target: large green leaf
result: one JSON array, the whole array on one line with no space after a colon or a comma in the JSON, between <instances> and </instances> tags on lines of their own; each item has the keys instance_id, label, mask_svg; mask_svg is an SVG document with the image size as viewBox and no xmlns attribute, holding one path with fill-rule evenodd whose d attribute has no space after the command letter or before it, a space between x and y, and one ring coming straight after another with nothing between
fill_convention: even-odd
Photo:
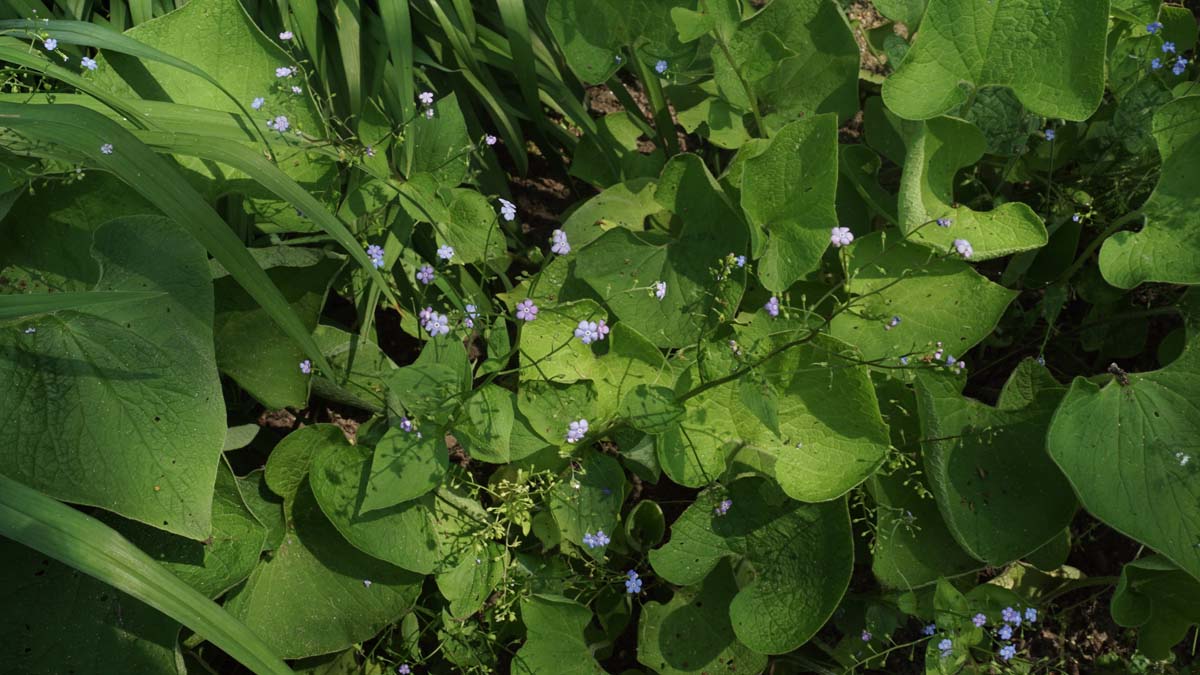
<instances>
[{"instance_id":1,"label":"large green leaf","mask_svg":"<svg viewBox=\"0 0 1200 675\"><path fill-rule=\"evenodd\" d=\"M48 314L64 310L81 309L85 310L99 306L127 302L152 300L165 294L160 292L118 291L89 291L87 292L42 293L19 295L0 295L0 320L12 320L40 314Z\"/></svg>"},{"instance_id":2,"label":"large green leaf","mask_svg":"<svg viewBox=\"0 0 1200 675\"><path fill-rule=\"evenodd\" d=\"M1170 659L1172 647L1184 639L1189 629L1200 622L1200 582L1174 566L1164 557L1155 555L1130 562L1123 567L1120 580L1110 602L1111 615L1120 626L1138 628L1138 651L1153 659Z\"/></svg>"},{"instance_id":3,"label":"large green leaf","mask_svg":"<svg viewBox=\"0 0 1200 675\"><path fill-rule=\"evenodd\" d=\"M759 273L762 284L769 290L781 292L818 266L822 255L830 243L830 230L838 224L835 205L838 171L837 148L837 121L834 115L822 115L788 124L774 135L768 147L745 164L740 204L753 225L763 229L769 238L759 263Z\"/></svg>"},{"instance_id":4,"label":"large green leaf","mask_svg":"<svg viewBox=\"0 0 1200 675\"><path fill-rule=\"evenodd\" d=\"M922 436L930 440L923 447L924 463L939 509L957 542L977 559L996 567L1020 558L1042 546L1070 524L1077 506L1069 484L1055 467L1045 448L1046 430L1065 389L1031 359L1021 363L1005 385L996 408L961 396L964 379L945 374L923 373L917 376Z\"/></svg>"},{"instance_id":5,"label":"large green leaf","mask_svg":"<svg viewBox=\"0 0 1200 675\"><path fill-rule=\"evenodd\" d=\"M636 232L642 231L645 218L661 210L654 198L656 183L644 177L609 186L597 195L581 203L564 221L562 228L567 234L571 246L577 250L594 241L606 231L615 227L623 227Z\"/></svg>"},{"instance_id":6,"label":"large green leaf","mask_svg":"<svg viewBox=\"0 0 1200 675\"><path fill-rule=\"evenodd\" d=\"M1099 258L1100 269L1106 281L1120 288L1130 288L1147 281L1156 281L1189 284L1200 283L1200 196L1194 188L1200 178L1200 96L1188 96L1164 105L1154 115L1152 128L1162 162L1158 183L1142 210L1148 224L1138 232L1117 232L1104 243Z\"/></svg>"},{"instance_id":7,"label":"large green leaf","mask_svg":"<svg viewBox=\"0 0 1200 675\"><path fill-rule=\"evenodd\" d=\"M161 217L144 216L111 220L95 232L91 254L103 272L94 290L160 292L154 299L56 313L5 324L0 330L0 379L10 384L0 392L1 463L6 474L64 500L99 506L146 524L198 540L210 535L213 486L225 433L225 414L212 344L212 290L204 251L187 233Z\"/></svg>"},{"instance_id":8,"label":"large green leaf","mask_svg":"<svg viewBox=\"0 0 1200 675\"><path fill-rule=\"evenodd\" d=\"M638 661L662 675L704 674L711 675L737 675L760 672L767 665L767 657L754 652L736 639L727 609L738 590L730 565L722 561L700 584L677 589L668 603L647 602L643 607L638 629Z\"/></svg>"},{"instance_id":9,"label":"large green leaf","mask_svg":"<svg viewBox=\"0 0 1200 675\"><path fill-rule=\"evenodd\" d=\"M616 316L660 347L680 347L694 342L705 322L709 306L733 307L740 298L744 283L738 273L716 286L711 271L726 254L745 251L748 243L747 231L698 155L685 154L672 159L662 173L655 197L663 208L674 213L682 223L677 238L654 232L635 232L622 228L611 229L579 252L574 272L600 296ZM655 298L653 287L659 280L667 283L664 299Z\"/></svg>"},{"instance_id":10,"label":"large green leaf","mask_svg":"<svg viewBox=\"0 0 1200 675\"><path fill-rule=\"evenodd\" d=\"M1182 301L1190 338L1181 355L1162 370L1126 375L1121 370L1103 387L1088 379L1077 378L1055 414L1047 438L1050 454L1069 479L1086 510L1107 524L1163 554L1194 577L1200 580L1200 510L1193 508L1200 496L1200 473L1196 472L1200 449L1200 416L1196 416L1193 402L1200 391L1200 298L1191 292Z\"/></svg>"},{"instance_id":11,"label":"large green leaf","mask_svg":"<svg viewBox=\"0 0 1200 675\"><path fill-rule=\"evenodd\" d=\"M601 530L611 535L615 532L626 485L624 473L619 463L609 456L589 451L566 469L562 482L558 483L550 492L548 502L551 514L564 540L570 542L574 548L598 560L603 559L607 547L590 548L583 544L583 536Z\"/></svg>"},{"instance_id":12,"label":"large green leaf","mask_svg":"<svg viewBox=\"0 0 1200 675\"><path fill-rule=\"evenodd\" d=\"M721 94L737 109L750 110L749 100L741 80L747 82L770 126L779 127L791 120L821 113L836 113L843 122L852 117L858 106L859 49L845 19L836 5L820 0L792 0L771 3L742 24L729 40L728 55L720 45L714 45L711 52L715 81Z\"/></svg>"},{"instance_id":13,"label":"large green leaf","mask_svg":"<svg viewBox=\"0 0 1200 675\"><path fill-rule=\"evenodd\" d=\"M186 626L260 675L291 673L289 669L266 645L232 617L107 526L77 510L10 479L0 476L0 534L43 554L65 563L147 604ZM111 634L111 618L97 622L96 632ZM146 662L131 653L114 656L115 661L127 660ZM79 636L71 634L73 654ZM115 611L115 617L121 630L121 611ZM42 606L52 609L62 606L52 602ZM123 639L120 650L132 650ZM49 629L46 634L53 639L57 634ZM5 634L10 636L18 634L6 629ZM100 597L100 603L108 603L108 598ZM121 599L114 598L113 603L119 606ZM149 658L156 661L152 648ZM22 626L28 625L22 616Z\"/></svg>"},{"instance_id":14,"label":"large green leaf","mask_svg":"<svg viewBox=\"0 0 1200 675\"><path fill-rule=\"evenodd\" d=\"M440 484L448 469L449 459L444 437L437 433L437 426L425 424L412 431L407 431L392 425L377 442L371 464L370 474L362 500L363 512L389 507L412 500L433 490Z\"/></svg>"},{"instance_id":15,"label":"large green leaf","mask_svg":"<svg viewBox=\"0 0 1200 675\"><path fill-rule=\"evenodd\" d=\"M956 108L970 98L974 89L991 86L1010 87L1024 106L1040 115L1077 120L1087 119L1097 108L1104 90L1105 53L1108 21L1108 0L1077 2L1070 0L1022 0L987 2L961 2L957 0L929 0L921 25L904 60L883 85L884 100L892 111L907 119L931 119Z\"/></svg>"},{"instance_id":16,"label":"large green leaf","mask_svg":"<svg viewBox=\"0 0 1200 675\"><path fill-rule=\"evenodd\" d=\"M272 557L261 562L248 579L226 602L226 610L241 620L278 653L287 658L298 658L337 651L370 638L387 625L397 621L412 608L420 591L422 577L366 555L349 545L322 513L306 479L297 491L288 533Z\"/></svg>"},{"instance_id":17,"label":"large green leaf","mask_svg":"<svg viewBox=\"0 0 1200 675\"><path fill-rule=\"evenodd\" d=\"M915 241L925 244L940 252L951 250L956 239L967 239L974 249L972 260L982 260L1041 247L1047 243L1045 225L1026 203L1013 201L1001 204L989 211L977 211L958 203L954 195L954 178L960 169L974 165L987 151L987 143L982 131L968 123L951 117L941 117L925 122L903 122L902 129L907 149L898 203L901 229ZM930 223L940 218L949 218L953 223L947 229Z\"/></svg>"},{"instance_id":18,"label":"large green leaf","mask_svg":"<svg viewBox=\"0 0 1200 675\"><path fill-rule=\"evenodd\" d=\"M268 408L304 407L308 397L309 376L301 372L299 365L304 359L304 351L270 320L265 310L230 277L221 274L214 282L215 300L214 334L218 367ZM307 328L315 330L329 284L343 263L316 250L281 246L249 250Z\"/></svg>"},{"instance_id":19,"label":"large green leaf","mask_svg":"<svg viewBox=\"0 0 1200 675\"><path fill-rule=\"evenodd\" d=\"M748 577L728 608L736 639L754 651L763 654L781 654L799 647L815 634L837 607L848 585L853 565L853 544L848 512L844 500L805 505L790 499L768 479L753 477L735 481L728 490L732 505L724 516L713 511L725 496L719 490L704 491L673 525L669 543L649 553L655 571L669 582L686 586L702 582L724 557L747 562Z\"/></svg>"},{"instance_id":20,"label":"large green leaf","mask_svg":"<svg viewBox=\"0 0 1200 675\"><path fill-rule=\"evenodd\" d=\"M539 675L552 672L564 675L592 675L605 672L596 661L584 637L584 630L590 622L592 614L588 608L561 596L532 595L521 602L521 615L527 631L527 641L513 657L512 673L520 675Z\"/></svg>"},{"instance_id":21,"label":"large green leaf","mask_svg":"<svg viewBox=\"0 0 1200 675\"><path fill-rule=\"evenodd\" d=\"M831 323L831 335L859 348L865 360L890 358L912 353L932 353L941 341L947 354L957 357L989 335L1016 293L994 283L977 273L966 263L936 255L927 248L906 242L895 236L874 234L859 239L851 246L848 264L850 275L845 288L854 296L860 296L849 309L837 315ZM893 316L899 316L902 322L890 330L884 330Z\"/></svg>"},{"instance_id":22,"label":"large green leaf","mask_svg":"<svg viewBox=\"0 0 1200 675\"><path fill-rule=\"evenodd\" d=\"M591 345L587 345L574 336L574 331L581 320L596 322L607 317L604 311L594 300L581 300L552 307L542 307L537 319L523 328L521 335L520 364L527 378L538 378L563 383L596 378L597 358Z\"/></svg>"}]
</instances>

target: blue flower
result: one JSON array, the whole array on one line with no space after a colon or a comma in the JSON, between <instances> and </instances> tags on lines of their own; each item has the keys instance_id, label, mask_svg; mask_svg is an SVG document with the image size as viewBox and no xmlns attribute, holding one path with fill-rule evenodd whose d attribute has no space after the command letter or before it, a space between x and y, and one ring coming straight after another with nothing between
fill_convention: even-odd
<instances>
[{"instance_id":1,"label":"blue flower","mask_svg":"<svg viewBox=\"0 0 1200 675\"><path fill-rule=\"evenodd\" d=\"M951 653L953 649L953 644L951 639L945 638L940 641L937 646L940 651L943 658L948 657Z\"/></svg>"},{"instance_id":2,"label":"blue flower","mask_svg":"<svg viewBox=\"0 0 1200 675\"><path fill-rule=\"evenodd\" d=\"M437 312L433 312L423 325L423 328L429 333L431 337L435 337L449 333L449 323L446 316Z\"/></svg>"},{"instance_id":3,"label":"blue flower","mask_svg":"<svg viewBox=\"0 0 1200 675\"><path fill-rule=\"evenodd\" d=\"M1051 141L1055 140L1056 134L1055 130L1049 128L1044 131L1044 135L1046 140Z\"/></svg>"},{"instance_id":4,"label":"blue flower","mask_svg":"<svg viewBox=\"0 0 1200 675\"><path fill-rule=\"evenodd\" d=\"M372 263L375 268L381 268L385 265L384 254L384 250L381 246L373 244L367 247L366 252Z\"/></svg>"},{"instance_id":5,"label":"blue flower","mask_svg":"<svg viewBox=\"0 0 1200 675\"><path fill-rule=\"evenodd\" d=\"M96 61L88 56L83 56L80 61L82 67L90 71L96 70L98 66Z\"/></svg>"},{"instance_id":6,"label":"blue flower","mask_svg":"<svg viewBox=\"0 0 1200 675\"><path fill-rule=\"evenodd\" d=\"M863 642L869 642L872 638L872 634L868 631L864 629L862 632L860 637Z\"/></svg>"},{"instance_id":7,"label":"blue flower","mask_svg":"<svg viewBox=\"0 0 1200 675\"><path fill-rule=\"evenodd\" d=\"M436 254L441 260L450 261L453 257L455 252L452 246L446 245L442 245L437 250Z\"/></svg>"},{"instance_id":8,"label":"blue flower","mask_svg":"<svg viewBox=\"0 0 1200 675\"><path fill-rule=\"evenodd\" d=\"M113 154L114 150L112 143L106 143L101 146L100 150L102 154L109 155Z\"/></svg>"},{"instance_id":9,"label":"blue flower","mask_svg":"<svg viewBox=\"0 0 1200 675\"><path fill-rule=\"evenodd\" d=\"M732 499L723 499L714 509L715 515L719 516L723 516L727 514L732 505Z\"/></svg>"},{"instance_id":10,"label":"blue flower","mask_svg":"<svg viewBox=\"0 0 1200 675\"><path fill-rule=\"evenodd\" d=\"M854 236L848 227L835 227L831 229L831 244L836 248L848 245L854 240Z\"/></svg>"},{"instance_id":11,"label":"blue flower","mask_svg":"<svg viewBox=\"0 0 1200 675\"><path fill-rule=\"evenodd\" d=\"M656 63L654 68L657 73L661 74L665 73L668 68L668 62L665 60L658 60Z\"/></svg>"},{"instance_id":12,"label":"blue flower","mask_svg":"<svg viewBox=\"0 0 1200 675\"><path fill-rule=\"evenodd\" d=\"M494 146L497 142L497 137L491 134L485 134L484 141L487 146Z\"/></svg>"},{"instance_id":13,"label":"blue flower","mask_svg":"<svg viewBox=\"0 0 1200 675\"><path fill-rule=\"evenodd\" d=\"M1156 21L1146 25L1146 31L1150 34L1155 34L1164 27L1160 21Z\"/></svg>"},{"instance_id":14,"label":"blue flower","mask_svg":"<svg viewBox=\"0 0 1200 675\"><path fill-rule=\"evenodd\" d=\"M1082 216L1078 213L1074 213L1072 216L1072 221L1077 223L1081 221Z\"/></svg>"},{"instance_id":15,"label":"blue flower","mask_svg":"<svg viewBox=\"0 0 1200 675\"><path fill-rule=\"evenodd\" d=\"M735 264L740 268L744 268L747 260L745 255L738 255L735 259Z\"/></svg>"},{"instance_id":16,"label":"blue flower","mask_svg":"<svg viewBox=\"0 0 1200 675\"><path fill-rule=\"evenodd\" d=\"M300 371L304 374L311 374L312 370L312 365L310 360L306 359L300 362L299 367Z\"/></svg>"},{"instance_id":17,"label":"blue flower","mask_svg":"<svg viewBox=\"0 0 1200 675\"><path fill-rule=\"evenodd\" d=\"M897 326L901 323L901 318L898 316L893 316L890 320L888 324L885 325L885 330L889 330L889 331Z\"/></svg>"},{"instance_id":18,"label":"blue flower","mask_svg":"<svg viewBox=\"0 0 1200 675\"><path fill-rule=\"evenodd\" d=\"M253 99L251 104L251 108L255 110L259 110L265 103L265 99L262 97L257 97Z\"/></svg>"},{"instance_id":19,"label":"blue flower","mask_svg":"<svg viewBox=\"0 0 1200 675\"><path fill-rule=\"evenodd\" d=\"M57 39L53 38L46 38L43 44L46 51L53 51L57 49L58 44Z\"/></svg>"},{"instance_id":20,"label":"blue flower","mask_svg":"<svg viewBox=\"0 0 1200 675\"><path fill-rule=\"evenodd\" d=\"M967 259L971 258L973 255L973 248L967 239L957 239L952 243L955 250L962 258Z\"/></svg>"},{"instance_id":21,"label":"blue flower","mask_svg":"<svg viewBox=\"0 0 1200 675\"><path fill-rule=\"evenodd\" d=\"M551 251L558 255L567 255L571 250L566 233L562 229L557 229L552 232L551 241Z\"/></svg>"},{"instance_id":22,"label":"blue flower","mask_svg":"<svg viewBox=\"0 0 1200 675\"><path fill-rule=\"evenodd\" d=\"M292 93L297 95L302 93L302 91L303 91L301 87L296 85L292 85L291 88Z\"/></svg>"},{"instance_id":23,"label":"blue flower","mask_svg":"<svg viewBox=\"0 0 1200 675\"><path fill-rule=\"evenodd\" d=\"M953 219L945 217L937 219L936 224L940 227L946 228L950 227L953 223Z\"/></svg>"},{"instance_id":24,"label":"blue flower","mask_svg":"<svg viewBox=\"0 0 1200 675\"><path fill-rule=\"evenodd\" d=\"M477 307L471 303L464 306L466 315L463 320L464 325L468 328L474 328L474 319L478 318Z\"/></svg>"},{"instance_id":25,"label":"blue flower","mask_svg":"<svg viewBox=\"0 0 1200 675\"><path fill-rule=\"evenodd\" d=\"M771 317L777 317L780 312L780 303L778 297L773 295L764 306L765 309Z\"/></svg>"},{"instance_id":26,"label":"blue flower","mask_svg":"<svg viewBox=\"0 0 1200 675\"><path fill-rule=\"evenodd\" d=\"M581 419L570 422L568 426L568 430L566 436L567 443L575 443L583 439L586 435L589 429L589 425L587 419L581 418Z\"/></svg>"},{"instance_id":27,"label":"blue flower","mask_svg":"<svg viewBox=\"0 0 1200 675\"><path fill-rule=\"evenodd\" d=\"M517 305L516 317L521 320L528 322L535 320L539 311L539 309L532 300L527 298Z\"/></svg>"},{"instance_id":28,"label":"blue flower","mask_svg":"<svg viewBox=\"0 0 1200 675\"><path fill-rule=\"evenodd\" d=\"M286 132L290 127L290 122L286 116L280 115L267 122L267 127L273 129L281 133Z\"/></svg>"},{"instance_id":29,"label":"blue flower","mask_svg":"<svg viewBox=\"0 0 1200 675\"><path fill-rule=\"evenodd\" d=\"M427 264L421 266L415 275L417 280L424 285L429 285L434 279L436 275L432 266Z\"/></svg>"},{"instance_id":30,"label":"blue flower","mask_svg":"<svg viewBox=\"0 0 1200 675\"><path fill-rule=\"evenodd\" d=\"M1165 41L1162 45L1161 49L1164 54L1176 52L1176 46L1174 42L1170 41Z\"/></svg>"},{"instance_id":31,"label":"blue flower","mask_svg":"<svg viewBox=\"0 0 1200 675\"><path fill-rule=\"evenodd\" d=\"M611 542L609 538L602 530L598 530L594 536L589 532L583 536L583 543L590 548L596 548L606 546Z\"/></svg>"},{"instance_id":32,"label":"blue flower","mask_svg":"<svg viewBox=\"0 0 1200 675\"><path fill-rule=\"evenodd\" d=\"M1003 640L1011 640L1013 633L1013 628L1009 625L1005 624L999 629L998 633L999 637Z\"/></svg>"},{"instance_id":33,"label":"blue flower","mask_svg":"<svg viewBox=\"0 0 1200 675\"><path fill-rule=\"evenodd\" d=\"M585 320L581 320L574 332L574 336L582 341L585 345L589 345L598 339L598 327L596 323Z\"/></svg>"},{"instance_id":34,"label":"blue flower","mask_svg":"<svg viewBox=\"0 0 1200 675\"><path fill-rule=\"evenodd\" d=\"M986 616L982 613L977 613L972 619L972 623L977 627L982 627L986 624L987 620Z\"/></svg>"},{"instance_id":35,"label":"blue flower","mask_svg":"<svg viewBox=\"0 0 1200 675\"><path fill-rule=\"evenodd\" d=\"M411 433L413 431L414 427L412 420L411 420L405 416L402 416L399 423L400 428L407 433Z\"/></svg>"},{"instance_id":36,"label":"blue flower","mask_svg":"<svg viewBox=\"0 0 1200 675\"><path fill-rule=\"evenodd\" d=\"M899 361L901 365L907 365L909 361L908 357L907 356L903 356L899 358Z\"/></svg>"},{"instance_id":37,"label":"blue flower","mask_svg":"<svg viewBox=\"0 0 1200 675\"><path fill-rule=\"evenodd\" d=\"M1010 660L1015 655L1016 651L1015 647L1012 645L1007 645L999 649L998 655L1006 662Z\"/></svg>"},{"instance_id":38,"label":"blue flower","mask_svg":"<svg viewBox=\"0 0 1200 675\"><path fill-rule=\"evenodd\" d=\"M1038 617L1038 613L1036 609L1031 607L1026 609L1024 613L1024 617L1027 622L1032 624L1036 622Z\"/></svg>"},{"instance_id":39,"label":"blue flower","mask_svg":"<svg viewBox=\"0 0 1200 675\"><path fill-rule=\"evenodd\" d=\"M926 636L932 636L936 631L936 625L931 623L927 625L922 628L922 634Z\"/></svg>"},{"instance_id":40,"label":"blue flower","mask_svg":"<svg viewBox=\"0 0 1200 675\"><path fill-rule=\"evenodd\" d=\"M626 592L629 594L636 594L641 592L642 588L642 581L636 571L630 569L627 573L627 578L625 582Z\"/></svg>"},{"instance_id":41,"label":"blue flower","mask_svg":"<svg viewBox=\"0 0 1200 675\"><path fill-rule=\"evenodd\" d=\"M1021 622L1021 617L1019 611L1014 609L1011 607L1006 607L1001 614L1003 621L1013 624L1015 626L1019 626Z\"/></svg>"},{"instance_id":42,"label":"blue flower","mask_svg":"<svg viewBox=\"0 0 1200 675\"><path fill-rule=\"evenodd\" d=\"M1152 70L1160 70L1163 66L1161 59L1157 58L1152 58L1150 65Z\"/></svg>"},{"instance_id":43,"label":"blue flower","mask_svg":"<svg viewBox=\"0 0 1200 675\"><path fill-rule=\"evenodd\" d=\"M1172 73L1177 76L1179 76L1183 74L1188 64L1188 60L1181 56L1180 56L1172 67Z\"/></svg>"},{"instance_id":44,"label":"blue flower","mask_svg":"<svg viewBox=\"0 0 1200 675\"><path fill-rule=\"evenodd\" d=\"M292 40L294 36L291 31L284 31L279 34L279 39L283 41L287 41Z\"/></svg>"},{"instance_id":45,"label":"blue flower","mask_svg":"<svg viewBox=\"0 0 1200 675\"><path fill-rule=\"evenodd\" d=\"M275 68L275 73L277 78L284 78L289 77L295 72L295 68L288 66L284 66Z\"/></svg>"},{"instance_id":46,"label":"blue flower","mask_svg":"<svg viewBox=\"0 0 1200 675\"><path fill-rule=\"evenodd\" d=\"M654 296L660 301L664 299L667 291L667 282L659 280L654 282Z\"/></svg>"},{"instance_id":47,"label":"blue flower","mask_svg":"<svg viewBox=\"0 0 1200 675\"><path fill-rule=\"evenodd\" d=\"M500 214L506 221L511 222L516 219L516 208L515 204L503 198L498 198L501 205Z\"/></svg>"},{"instance_id":48,"label":"blue flower","mask_svg":"<svg viewBox=\"0 0 1200 675\"><path fill-rule=\"evenodd\" d=\"M434 93L427 91L425 91L420 93L418 97L421 104L425 106L431 106L434 101Z\"/></svg>"},{"instance_id":49,"label":"blue flower","mask_svg":"<svg viewBox=\"0 0 1200 675\"><path fill-rule=\"evenodd\" d=\"M362 582L364 587L369 589L373 582L372 581L368 579L364 579Z\"/></svg>"}]
</instances>

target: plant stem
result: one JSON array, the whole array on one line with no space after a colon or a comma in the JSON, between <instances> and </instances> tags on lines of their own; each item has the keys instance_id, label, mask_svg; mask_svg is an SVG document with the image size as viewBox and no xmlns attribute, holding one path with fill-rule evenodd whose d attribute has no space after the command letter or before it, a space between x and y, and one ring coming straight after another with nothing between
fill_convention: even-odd
<instances>
[{"instance_id":1,"label":"plant stem","mask_svg":"<svg viewBox=\"0 0 1200 675\"><path fill-rule=\"evenodd\" d=\"M1060 276L1056 283L1062 283L1070 279L1102 244L1106 239L1125 225L1134 220L1141 217L1142 213L1140 209L1131 212L1113 222L1093 240L1089 244L1073 263Z\"/></svg>"}]
</instances>

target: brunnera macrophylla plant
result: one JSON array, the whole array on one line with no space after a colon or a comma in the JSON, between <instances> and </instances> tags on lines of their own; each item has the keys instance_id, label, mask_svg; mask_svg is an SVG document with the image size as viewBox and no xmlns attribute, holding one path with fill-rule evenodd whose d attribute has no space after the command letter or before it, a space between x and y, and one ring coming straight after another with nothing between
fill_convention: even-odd
<instances>
[{"instance_id":1,"label":"brunnera macrophylla plant","mask_svg":"<svg viewBox=\"0 0 1200 675\"><path fill-rule=\"evenodd\" d=\"M0 244L0 599L4 662L18 672L689 673L1051 673L1113 659L1178 673L1195 656L1179 645L1200 621L1200 427L1191 402L1200 392L1200 265L1200 93L1195 14L1162 2L1018 0L838 3L821 0L692 0L513 3L382 2L371 5L193 0L177 9L133 3L66 17L56 5L0 19ZM1088 593L1099 593L1124 643L1112 654L1082 653L1057 637L1086 631ZM531 178L560 182L563 197L539 198Z\"/></svg>"}]
</instances>

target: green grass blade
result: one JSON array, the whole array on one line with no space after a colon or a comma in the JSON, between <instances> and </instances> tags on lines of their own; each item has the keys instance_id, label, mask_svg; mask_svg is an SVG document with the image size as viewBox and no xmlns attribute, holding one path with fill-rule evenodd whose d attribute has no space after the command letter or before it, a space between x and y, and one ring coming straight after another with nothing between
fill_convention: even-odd
<instances>
[{"instance_id":1,"label":"green grass blade","mask_svg":"<svg viewBox=\"0 0 1200 675\"><path fill-rule=\"evenodd\" d=\"M293 672L252 631L213 602L172 574L110 527L91 517L7 477L0 476L0 534L64 563L118 589L158 610L194 631L259 675L287 675Z\"/></svg>"},{"instance_id":2,"label":"green grass blade","mask_svg":"<svg viewBox=\"0 0 1200 675\"><path fill-rule=\"evenodd\" d=\"M0 127L8 127L31 141L45 143L57 152L65 149L83 156L89 164L111 172L147 199L166 215L185 227L231 274L285 332L300 345L312 361L328 372L333 372L310 333L282 295L233 232L196 190L189 185L175 167L144 144L130 132L101 114L83 107L68 105L33 105L0 103ZM103 144L112 144L114 152L105 155L101 150Z\"/></svg>"},{"instance_id":3,"label":"green grass blade","mask_svg":"<svg viewBox=\"0 0 1200 675\"><path fill-rule=\"evenodd\" d=\"M334 8L335 26L343 70L343 79L349 99L349 112L353 119L351 123L352 128L357 128L357 117L361 113L363 92L362 84L363 78L361 51L361 26L362 18L359 0L337 0Z\"/></svg>"},{"instance_id":4,"label":"green grass blade","mask_svg":"<svg viewBox=\"0 0 1200 675\"><path fill-rule=\"evenodd\" d=\"M30 51L27 44L12 38L0 37L0 61L17 64L56 79L77 89L93 96L118 112L133 119L137 119L134 109L124 101L112 95L89 80L66 68L51 61L40 53ZM135 124L143 125L140 121Z\"/></svg>"},{"instance_id":5,"label":"green grass blade","mask_svg":"<svg viewBox=\"0 0 1200 675\"><path fill-rule=\"evenodd\" d=\"M386 37L391 62L394 68L395 75L388 80L395 89L399 104L397 120L413 120L416 114L413 69L414 65L411 17L407 0L379 0L380 16ZM400 166L411 166L412 143L403 144L405 159Z\"/></svg>"},{"instance_id":6,"label":"green grass blade","mask_svg":"<svg viewBox=\"0 0 1200 675\"><path fill-rule=\"evenodd\" d=\"M153 18L153 9L151 0L129 0L129 7L134 25L140 24Z\"/></svg>"},{"instance_id":7,"label":"green grass blade","mask_svg":"<svg viewBox=\"0 0 1200 675\"><path fill-rule=\"evenodd\" d=\"M11 319L66 310L92 307L100 305L151 299L165 294L160 292L114 291L86 291L78 292L44 293L13 295L0 295L0 320Z\"/></svg>"}]
</instances>

